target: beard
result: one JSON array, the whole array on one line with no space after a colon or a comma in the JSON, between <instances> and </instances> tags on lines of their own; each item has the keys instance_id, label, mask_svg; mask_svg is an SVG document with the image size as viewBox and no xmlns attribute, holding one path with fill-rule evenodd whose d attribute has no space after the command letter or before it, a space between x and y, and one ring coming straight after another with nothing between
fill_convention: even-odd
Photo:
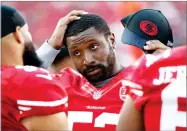
<instances>
[{"instance_id":1,"label":"beard","mask_svg":"<svg viewBox=\"0 0 187 131\"><path fill-rule=\"evenodd\" d=\"M111 46L109 48L110 53L107 58L107 66L102 64L92 65L88 66L83 70L82 74L89 82L94 83L105 80L111 77L112 77L112 72L114 67L115 59L115 55L113 50ZM100 69L100 72L93 76L89 76L88 74L89 70L93 70L91 69Z\"/></svg>"},{"instance_id":2,"label":"beard","mask_svg":"<svg viewBox=\"0 0 187 131\"><path fill-rule=\"evenodd\" d=\"M26 45L25 46L23 55L23 59L24 65L32 66L41 67L42 67L43 62L41 61L37 55L34 47L32 43L33 42L28 42L24 44Z\"/></svg>"}]
</instances>

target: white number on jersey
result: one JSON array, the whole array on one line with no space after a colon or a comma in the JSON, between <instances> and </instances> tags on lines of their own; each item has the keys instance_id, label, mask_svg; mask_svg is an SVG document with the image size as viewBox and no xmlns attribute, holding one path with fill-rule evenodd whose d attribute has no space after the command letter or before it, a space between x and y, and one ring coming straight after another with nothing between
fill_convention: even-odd
<instances>
[{"instance_id":1,"label":"white number on jersey","mask_svg":"<svg viewBox=\"0 0 187 131\"><path fill-rule=\"evenodd\" d=\"M68 121L70 129L73 130L73 124L76 123L92 123L93 121L92 122L93 116L93 112L76 111L68 111ZM104 128L106 124L117 125L119 118L119 114L111 113L104 113L106 112L102 113L97 117L95 119L94 123L94 127L97 127Z\"/></svg>"},{"instance_id":2,"label":"white number on jersey","mask_svg":"<svg viewBox=\"0 0 187 131\"><path fill-rule=\"evenodd\" d=\"M176 127L186 127L186 115L187 115L186 111L178 111L178 105L179 107L178 100L179 96L181 98L186 99L186 80L183 79L183 80L174 81L170 84L163 90L161 95L162 99L161 120L160 118L160 130L168 130L172 131L176 130Z\"/></svg>"}]
</instances>

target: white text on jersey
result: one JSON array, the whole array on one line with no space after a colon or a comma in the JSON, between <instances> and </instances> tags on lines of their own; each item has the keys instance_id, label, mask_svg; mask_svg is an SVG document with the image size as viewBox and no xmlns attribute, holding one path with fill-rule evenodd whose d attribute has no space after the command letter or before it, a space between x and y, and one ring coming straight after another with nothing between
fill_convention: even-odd
<instances>
[{"instance_id":1,"label":"white text on jersey","mask_svg":"<svg viewBox=\"0 0 187 131\"><path fill-rule=\"evenodd\" d=\"M170 66L166 67L160 67L159 70L159 78L157 78L153 79L153 84L156 85L160 85L160 84L172 82L174 80L186 79L186 66ZM176 73L176 76L173 74Z\"/></svg>"},{"instance_id":2,"label":"white text on jersey","mask_svg":"<svg viewBox=\"0 0 187 131\"><path fill-rule=\"evenodd\" d=\"M103 110L107 108L104 106L86 106L87 109L98 109Z\"/></svg>"}]
</instances>

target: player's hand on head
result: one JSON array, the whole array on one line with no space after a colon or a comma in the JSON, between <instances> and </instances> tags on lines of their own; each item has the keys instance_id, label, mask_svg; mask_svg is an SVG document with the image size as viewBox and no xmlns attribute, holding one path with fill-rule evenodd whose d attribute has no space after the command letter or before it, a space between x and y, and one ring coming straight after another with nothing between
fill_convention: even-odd
<instances>
[{"instance_id":1,"label":"player's hand on head","mask_svg":"<svg viewBox=\"0 0 187 131\"><path fill-rule=\"evenodd\" d=\"M157 53L161 53L168 49L169 49L171 48L165 45L161 42L158 40L151 40L146 42L146 46L144 46L144 48L146 51L155 50L153 54Z\"/></svg>"},{"instance_id":2,"label":"player's hand on head","mask_svg":"<svg viewBox=\"0 0 187 131\"><path fill-rule=\"evenodd\" d=\"M54 31L51 37L48 42L53 48L58 49L62 48L64 46L62 42L64 37L65 32L67 28L67 25L71 22L75 20L79 20L81 15L87 14L89 13L82 10L74 10L72 11L65 16L61 18L58 22Z\"/></svg>"},{"instance_id":3,"label":"player's hand on head","mask_svg":"<svg viewBox=\"0 0 187 131\"><path fill-rule=\"evenodd\" d=\"M67 22L66 23L65 22L66 26L71 22L75 20L77 20L81 18L79 17L85 14L87 14L89 13L82 10L74 10L72 11L69 13L68 12L68 16L67 14L63 19L62 17L62 21L63 21Z\"/></svg>"}]
</instances>

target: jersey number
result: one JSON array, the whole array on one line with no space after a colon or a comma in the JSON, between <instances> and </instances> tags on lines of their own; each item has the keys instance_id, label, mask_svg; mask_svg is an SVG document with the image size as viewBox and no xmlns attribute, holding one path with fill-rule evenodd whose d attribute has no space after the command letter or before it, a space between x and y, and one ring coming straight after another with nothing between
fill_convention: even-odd
<instances>
[{"instance_id":1,"label":"jersey number","mask_svg":"<svg viewBox=\"0 0 187 131\"><path fill-rule=\"evenodd\" d=\"M182 128L186 127L186 118L187 112L186 114L186 109L180 109L179 104L179 99L183 99L185 102L186 104L186 80L182 81L179 80L179 81L172 82L171 84L162 91L162 104L161 115L160 126L160 130L172 130L172 131L176 130L176 127L182 127ZM186 105L187 104L183 105L186 106Z\"/></svg>"},{"instance_id":2,"label":"jersey number","mask_svg":"<svg viewBox=\"0 0 187 131\"><path fill-rule=\"evenodd\" d=\"M43 73L39 74L36 74L36 77L44 78L45 79L52 80L53 77L51 75L48 71L42 68L38 68L33 66L17 66L14 68L18 69L22 69L27 72L31 72L39 70Z\"/></svg>"},{"instance_id":3,"label":"jersey number","mask_svg":"<svg viewBox=\"0 0 187 131\"><path fill-rule=\"evenodd\" d=\"M68 111L68 121L70 129L73 130L73 124L76 123L92 123L93 121L92 122L93 116L93 112L76 111ZM94 127L98 127L103 128L105 127L105 124L117 125L119 118L119 114L111 113L101 113L100 115L96 117L94 123Z\"/></svg>"}]
</instances>

